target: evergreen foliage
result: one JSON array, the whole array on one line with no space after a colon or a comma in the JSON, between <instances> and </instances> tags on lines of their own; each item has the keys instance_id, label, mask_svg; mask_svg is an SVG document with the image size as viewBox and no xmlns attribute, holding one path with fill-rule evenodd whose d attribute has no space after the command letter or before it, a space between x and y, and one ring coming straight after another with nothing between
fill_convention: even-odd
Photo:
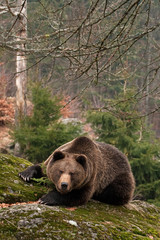
<instances>
[{"instance_id":1,"label":"evergreen foliage","mask_svg":"<svg viewBox=\"0 0 160 240\"><path fill-rule=\"evenodd\" d=\"M47 158L53 151L54 149L80 135L81 133L81 127L79 123L75 124L70 123L66 124L63 124L60 119L61 115L60 114L60 107L61 109L60 100L56 97L52 98L48 90L40 87L41 86L35 86L32 90L32 102L34 105L33 109L33 113L29 116L25 117L24 119L20 121L19 126L14 129L13 134L14 140L20 144L21 150L30 161L35 162L41 162Z\"/></svg>"},{"instance_id":2,"label":"evergreen foliage","mask_svg":"<svg viewBox=\"0 0 160 240\"><path fill-rule=\"evenodd\" d=\"M155 204L159 206L160 206L160 180L156 180L158 181L155 181L151 183L145 184L141 184L137 187L136 192L137 196L138 194L141 199L142 196L142 199L148 199L149 201L150 202Z\"/></svg>"},{"instance_id":3,"label":"evergreen foliage","mask_svg":"<svg viewBox=\"0 0 160 240\"><path fill-rule=\"evenodd\" d=\"M160 146L159 142L155 138L155 137L151 129L145 125L144 120L140 118L138 112L135 108L135 103L136 99L130 97L134 95L134 90L127 90L126 94L119 94L115 100L111 100L113 108L111 111L103 111L99 112L97 111L93 111L89 112L88 117L88 122L90 122L95 131L98 136L98 141L102 141L114 145L124 153L126 154L131 164L132 168L136 181L136 185L150 183L159 179L160 179L160 169L159 152ZM130 99L130 101L127 100Z\"/></svg>"}]
</instances>

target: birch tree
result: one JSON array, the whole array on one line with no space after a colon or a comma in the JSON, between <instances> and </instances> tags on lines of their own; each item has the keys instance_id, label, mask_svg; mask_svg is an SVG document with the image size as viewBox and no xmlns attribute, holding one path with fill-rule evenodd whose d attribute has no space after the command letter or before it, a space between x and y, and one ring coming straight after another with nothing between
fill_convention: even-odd
<instances>
[{"instance_id":1,"label":"birch tree","mask_svg":"<svg viewBox=\"0 0 160 240\"><path fill-rule=\"evenodd\" d=\"M27 66L26 59L24 51L25 49L25 44L21 43L18 46L18 48L21 48L21 51L17 51L16 54L16 85L17 89L16 94L16 98L17 114L16 119L18 119L22 117L22 115L26 115L26 94L27 88L26 90L27 80L26 68ZM25 40L27 37L27 0L17 0L17 9L16 20L14 21L17 21L17 41L19 42Z\"/></svg>"},{"instance_id":2,"label":"birch tree","mask_svg":"<svg viewBox=\"0 0 160 240\"><path fill-rule=\"evenodd\" d=\"M6 51L13 52L21 56L25 55L28 60L28 65L27 69L32 79L40 77L42 82L47 85L56 92L60 91L64 91L73 96L70 100L88 93L91 101L95 102L97 108L103 108L101 101L101 97L107 97L112 85L117 84L121 85L134 84L137 88L137 93L130 97L136 99L138 104L143 104L148 94L155 101L155 96L159 98L160 87L158 83L160 65L158 35L158 31L160 24L158 9L160 5L158 0L132 0L134 1L122 0L114 1L102 0L86 1L72 0L62 1L41 0L28 2L28 36L16 38L17 41L13 41L14 35L14 31L10 31L9 37L6 37L5 28L0 39L0 48L6 49ZM3 0L3 4L0 5L1 14L8 10L8 14L20 22L15 13L13 17L14 2L7 0ZM149 62L146 59L147 38L152 40L152 55ZM26 19L22 13L25 1L21 1L19 11L22 19ZM160 106L155 103L152 110L146 114L152 113L159 110ZM105 110L109 111L113 108L108 101ZM35 66L40 69L36 76ZM10 29L15 27L13 20ZM99 94L98 98L95 94L95 92ZM149 75L150 79L146 81ZM150 67L146 68L149 63ZM154 10L154 14L150 13ZM93 94L91 89L95 91ZM148 37L150 35L154 38Z\"/></svg>"},{"instance_id":3,"label":"birch tree","mask_svg":"<svg viewBox=\"0 0 160 240\"><path fill-rule=\"evenodd\" d=\"M17 50L15 52L14 50L15 58L15 62L16 70L14 75L16 86L16 122L24 115L26 114L26 88L27 78L26 69L27 65L25 53L25 43L27 36L27 0L17 0L13 2L13 1L6 0L1 2L0 9L0 15L2 15L2 21L4 15L8 17L4 17L4 19L8 19L10 20L3 29L2 37L3 41L3 46L7 40L8 41L10 42L15 46ZM4 49L4 46L1 47Z\"/></svg>"}]
</instances>

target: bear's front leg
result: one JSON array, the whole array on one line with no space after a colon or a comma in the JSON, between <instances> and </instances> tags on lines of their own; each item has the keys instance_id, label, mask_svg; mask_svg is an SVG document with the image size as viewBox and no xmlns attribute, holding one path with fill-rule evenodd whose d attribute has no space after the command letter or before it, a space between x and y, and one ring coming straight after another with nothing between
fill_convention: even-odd
<instances>
[{"instance_id":1,"label":"bear's front leg","mask_svg":"<svg viewBox=\"0 0 160 240\"><path fill-rule=\"evenodd\" d=\"M46 194L41 197L38 202L41 204L49 205L50 206L55 206L60 204L57 202L61 201L59 200L61 197L57 191L55 190L53 190Z\"/></svg>"},{"instance_id":2,"label":"bear's front leg","mask_svg":"<svg viewBox=\"0 0 160 240\"><path fill-rule=\"evenodd\" d=\"M60 193L56 190L54 190L45 195L40 198L39 203L48 205L57 206L55 205L61 206L65 206L70 207L82 205L86 204L91 197L90 194L91 192L89 188L81 188L83 189L74 190L66 194L62 194Z\"/></svg>"},{"instance_id":3,"label":"bear's front leg","mask_svg":"<svg viewBox=\"0 0 160 240\"><path fill-rule=\"evenodd\" d=\"M44 176L42 170L42 168L38 165L34 165L27 168L27 169L19 173L19 176L25 181L29 182L31 179L32 178L40 178Z\"/></svg>"}]
</instances>

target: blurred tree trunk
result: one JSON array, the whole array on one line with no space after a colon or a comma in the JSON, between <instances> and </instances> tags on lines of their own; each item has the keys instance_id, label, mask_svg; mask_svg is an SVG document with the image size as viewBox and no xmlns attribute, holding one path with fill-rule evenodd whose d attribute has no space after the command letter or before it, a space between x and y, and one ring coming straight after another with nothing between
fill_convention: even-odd
<instances>
[{"instance_id":1,"label":"blurred tree trunk","mask_svg":"<svg viewBox=\"0 0 160 240\"><path fill-rule=\"evenodd\" d=\"M24 116L26 115L26 107L27 109L26 102L26 89L27 81L26 64L27 66L26 58L24 52L25 51L18 51L16 54L16 101L16 117L15 115L16 120L16 124L18 124L18 120L19 120ZM20 44L17 45L18 48L23 50L25 48L25 44L22 43L24 38L25 40L27 36L27 0L17 0L17 20L16 18L17 24L17 42L21 43Z\"/></svg>"}]
</instances>

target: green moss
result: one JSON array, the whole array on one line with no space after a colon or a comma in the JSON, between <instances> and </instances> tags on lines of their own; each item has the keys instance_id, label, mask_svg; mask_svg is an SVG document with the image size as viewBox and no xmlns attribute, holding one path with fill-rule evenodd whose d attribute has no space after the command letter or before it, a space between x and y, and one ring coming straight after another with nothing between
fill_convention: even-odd
<instances>
[{"instance_id":1,"label":"green moss","mask_svg":"<svg viewBox=\"0 0 160 240\"><path fill-rule=\"evenodd\" d=\"M31 183L27 183L20 179L18 175L19 172L24 170L26 168L32 164L28 161L21 158L15 157L11 155L8 155L0 154L0 202L7 203L22 202L31 201L35 201L37 200L44 194L48 191L46 187L41 185L39 185L33 182Z\"/></svg>"},{"instance_id":2,"label":"green moss","mask_svg":"<svg viewBox=\"0 0 160 240\"><path fill-rule=\"evenodd\" d=\"M160 239L160 209L143 202L135 201L129 208L123 207L115 207L97 202L90 202L85 206L79 207L73 211L62 207L51 207L42 205L32 204L10 207L12 208L0 210L0 231L0 239L9 239L13 236L17 239L40 239L38 240L47 239L66 239L70 240L75 239L81 240L82 239L93 240L91 239L99 240L103 240L107 239L116 240L120 239L125 240L148 240L152 237L157 240ZM147 221L151 213L153 217ZM156 221L153 219L159 219Z\"/></svg>"},{"instance_id":3,"label":"green moss","mask_svg":"<svg viewBox=\"0 0 160 240\"><path fill-rule=\"evenodd\" d=\"M4 209L0 209L0 239L17 240L17 239L30 240L36 239L40 240L49 239L61 239L70 240L74 239L83 240L85 239L90 240L135 240L133 239L139 240L160 239L160 208L145 202L135 201L127 206L111 206L94 201L91 201L84 206L79 207L72 211L69 209L62 207L51 207L42 205L32 204L11 207ZM43 179L35 183L26 183L18 177L18 172L23 171L26 167L32 165L28 161L8 155L0 154L0 201L2 202L33 201L38 199L42 195L48 191L48 188L43 184L47 181Z\"/></svg>"},{"instance_id":4,"label":"green moss","mask_svg":"<svg viewBox=\"0 0 160 240\"><path fill-rule=\"evenodd\" d=\"M160 220L159 222L160 214L160 210L156 215L154 206L149 208L147 207L146 203L136 201L135 204L136 208L131 210L125 207L118 207L110 206L100 203L88 203L86 208L79 208L74 212L74 216L80 220L85 219L85 221L91 221L95 226L95 231L105 234L106 230L111 239L127 239L125 240L132 239L149 239L148 237L149 235L154 236L160 238ZM154 231L149 232L150 226L154 226L153 229ZM156 229L155 220L158 225ZM99 237L100 240L104 238Z\"/></svg>"}]
</instances>

